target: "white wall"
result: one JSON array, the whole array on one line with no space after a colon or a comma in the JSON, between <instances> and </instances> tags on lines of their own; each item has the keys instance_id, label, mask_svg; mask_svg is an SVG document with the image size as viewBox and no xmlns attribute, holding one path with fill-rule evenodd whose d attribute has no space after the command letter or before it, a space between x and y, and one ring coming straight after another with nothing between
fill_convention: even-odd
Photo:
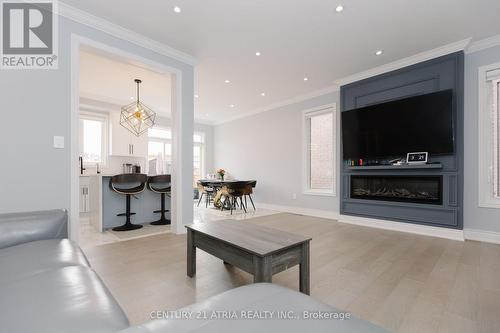
<instances>
[{"instance_id":1,"label":"white wall","mask_svg":"<svg viewBox=\"0 0 500 333\"><path fill-rule=\"evenodd\" d=\"M302 144L302 111L326 104L336 103L339 110L339 92L334 92L304 101L222 124L214 127L214 168L223 168L228 172L229 176L240 179L254 179L258 181L254 196L257 202L268 204L338 212L339 208L339 197L314 196L302 194L302 163L303 159ZM336 173L336 185L338 194L338 172ZM339 133L337 129L337 147ZM340 113L336 112L339 121ZM336 163L338 166L338 155ZM295 193L297 198L293 199Z\"/></svg>"},{"instance_id":2,"label":"white wall","mask_svg":"<svg viewBox=\"0 0 500 333\"><path fill-rule=\"evenodd\" d=\"M35 210L70 208L70 138L71 126L70 122L71 102L71 34L75 33L118 49L147 58L155 62L178 69L182 72L182 124L183 136L181 140L182 150L187 152L179 163L179 168L189 171L192 165L193 99L193 66L144 48L123 39L117 38L103 32L61 17L59 23L59 70L2 70L0 76L0 90L2 94L0 101L1 114L5 117L0 135L0 154L1 158L0 169L0 213ZM184 172L182 176L183 196L182 216L185 222L192 220L192 205L188 202L192 195L191 182L192 172ZM64 136L66 143L65 149L56 149L52 148L54 135Z\"/></svg>"},{"instance_id":3,"label":"white wall","mask_svg":"<svg viewBox=\"0 0 500 333\"><path fill-rule=\"evenodd\" d=\"M465 113L464 117L465 131L465 158L464 201L464 229L475 229L500 232L500 209L490 208L481 208L478 204L478 139L479 135L478 130L478 67L500 62L500 46L495 47L472 53L466 54L465 61Z\"/></svg>"}]
</instances>

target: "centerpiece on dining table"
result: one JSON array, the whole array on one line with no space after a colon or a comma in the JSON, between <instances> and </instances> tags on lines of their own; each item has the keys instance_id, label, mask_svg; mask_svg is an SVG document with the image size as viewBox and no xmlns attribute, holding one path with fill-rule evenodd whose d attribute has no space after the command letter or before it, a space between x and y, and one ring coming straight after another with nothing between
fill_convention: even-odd
<instances>
[{"instance_id":1,"label":"centerpiece on dining table","mask_svg":"<svg viewBox=\"0 0 500 333\"><path fill-rule=\"evenodd\" d=\"M226 171L223 169L219 169L218 168L217 173L219 176L222 182L223 180L224 182L224 178Z\"/></svg>"}]
</instances>

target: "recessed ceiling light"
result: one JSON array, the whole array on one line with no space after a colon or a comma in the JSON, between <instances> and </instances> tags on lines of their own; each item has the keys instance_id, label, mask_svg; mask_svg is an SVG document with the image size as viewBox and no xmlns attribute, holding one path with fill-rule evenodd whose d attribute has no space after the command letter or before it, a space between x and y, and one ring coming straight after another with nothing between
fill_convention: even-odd
<instances>
[{"instance_id":1,"label":"recessed ceiling light","mask_svg":"<svg viewBox=\"0 0 500 333\"><path fill-rule=\"evenodd\" d=\"M261 94L262 97L265 97L266 95L265 91L264 93L263 91Z\"/></svg>"},{"instance_id":2,"label":"recessed ceiling light","mask_svg":"<svg viewBox=\"0 0 500 333\"><path fill-rule=\"evenodd\" d=\"M304 77L303 79L304 81L308 81L308 77Z\"/></svg>"},{"instance_id":3,"label":"recessed ceiling light","mask_svg":"<svg viewBox=\"0 0 500 333\"><path fill-rule=\"evenodd\" d=\"M344 9L344 7L340 4L335 8L337 9L335 9L337 13L339 13L343 11Z\"/></svg>"},{"instance_id":4,"label":"recessed ceiling light","mask_svg":"<svg viewBox=\"0 0 500 333\"><path fill-rule=\"evenodd\" d=\"M132 96L131 95L130 100L134 100L135 98L136 97Z\"/></svg>"},{"instance_id":5,"label":"recessed ceiling light","mask_svg":"<svg viewBox=\"0 0 500 333\"><path fill-rule=\"evenodd\" d=\"M378 56L383 54L383 51L382 50L378 50L375 52L375 56L376 54Z\"/></svg>"},{"instance_id":6,"label":"recessed ceiling light","mask_svg":"<svg viewBox=\"0 0 500 333\"><path fill-rule=\"evenodd\" d=\"M207 113L204 115L208 117L210 115Z\"/></svg>"},{"instance_id":7,"label":"recessed ceiling light","mask_svg":"<svg viewBox=\"0 0 500 333\"><path fill-rule=\"evenodd\" d=\"M229 106L230 108L234 108L236 106L234 104L230 104Z\"/></svg>"},{"instance_id":8,"label":"recessed ceiling light","mask_svg":"<svg viewBox=\"0 0 500 333\"><path fill-rule=\"evenodd\" d=\"M199 95L197 94L194 95L195 98L199 98Z\"/></svg>"},{"instance_id":9,"label":"recessed ceiling light","mask_svg":"<svg viewBox=\"0 0 500 333\"><path fill-rule=\"evenodd\" d=\"M230 83L230 80L226 79L224 82L227 84Z\"/></svg>"},{"instance_id":10,"label":"recessed ceiling light","mask_svg":"<svg viewBox=\"0 0 500 333\"><path fill-rule=\"evenodd\" d=\"M181 8L179 6L175 6L173 9L174 12L177 13L181 13Z\"/></svg>"},{"instance_id":11,"label":"recessed ceiling light","mask_svg":"<svg viewBox=\"0 0 500 333\"><path fill-rule=\"evenodd\" d=\"M261 52L256 52L255 55L257 56L261 56Z\"/></svg>"}]
</instances>

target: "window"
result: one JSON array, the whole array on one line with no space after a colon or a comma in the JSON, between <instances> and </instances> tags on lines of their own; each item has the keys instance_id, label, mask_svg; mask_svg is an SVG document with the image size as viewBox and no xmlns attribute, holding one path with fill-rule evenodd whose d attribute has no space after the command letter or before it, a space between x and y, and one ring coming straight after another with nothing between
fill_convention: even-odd
<instances>
[{"instance_id":1,"label":"window","mask_svg":"<svg viewBox=\"0 0 500 333\"><path fill-rule=\"evenodd\" d=\"M107 163L107 154L108 132L108 119L107 115L96 113L87 113L81 112L79 121L80 125L80 145L79 149L85 165L94 165L99 164L104 167Z\"/></svg>"},{"instance_id":2,"label":"window","mask_svg":"<svg viewBox=\"0 0 500 333\"><path fill-rule=\"evenodd\" d=\"M159 170L158 168L156 173L161 173L170 174L172 171L172 131L168 128L155 127L148 130L149 141L148 146L148 158L150 161L154 159L160 159L163 163ZM204 160L205 156L204 137L204 133L198 133L198 132L193 135L193 187L196 187L197 181L203 177L204 171Z\"/></svg>"},{"instance_id":3,"label":"window","mask_svg":"<svg viewBox=\"0 0 500 333\"><path fill-rule=\"evenodd\" d=\"M335 123L335 106L331 105L304 112L304 139L305 147L304 151L305 155L304 176L304 194L329 195L335 195Z\"/></svg>"},{"instance_id":4,"label":"window","mask_svg":"<svg viewBox=\"0 0 500 333\"><path fill-rule=\"evenodd\" d=\"M486 66L479 69L479 143L479 205L485 207L500 208L500 64Z\"/></svg>"},{"instance_id":5,"label":"window","mask_svg":"<svg viewBox=\"0 0 500 333\"><path fill-rule=\"evenodd\" d=\"M203 177L204 171L204 137L203 133L195 133L193 137L193 187L196 187L197 182Z\"/></svg>"},{"instance_id":6,"label":"window","mask_svg":"<svg viewBox=\"0 0 500 333\"><path fill-rule=\"evenodd\" d=\"M149 141L148 144L148 160L158 159L158 163L156 172L159 174L171 174L172 170L172 141L171 143L172 135L170 129L156 128L152 128L148 130Z\"/></svg>"}]
</instances>

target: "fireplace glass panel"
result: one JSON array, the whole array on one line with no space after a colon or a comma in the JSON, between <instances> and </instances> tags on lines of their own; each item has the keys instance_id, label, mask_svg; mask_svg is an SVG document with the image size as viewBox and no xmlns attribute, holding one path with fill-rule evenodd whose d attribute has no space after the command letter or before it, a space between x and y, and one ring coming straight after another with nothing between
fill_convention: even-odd
<instances>
[{"instance_id":1,"label":"fireplace glass panel","mask_svg":"<svg viewBox=\"0 0 500 333\"><path fill-rule=\"evenodd\" d=\"M352 198L356 199L375 200L406 202L442 205L442 176L351 176L351 186L350 193Z\"/></svg>"}]
</instances>

